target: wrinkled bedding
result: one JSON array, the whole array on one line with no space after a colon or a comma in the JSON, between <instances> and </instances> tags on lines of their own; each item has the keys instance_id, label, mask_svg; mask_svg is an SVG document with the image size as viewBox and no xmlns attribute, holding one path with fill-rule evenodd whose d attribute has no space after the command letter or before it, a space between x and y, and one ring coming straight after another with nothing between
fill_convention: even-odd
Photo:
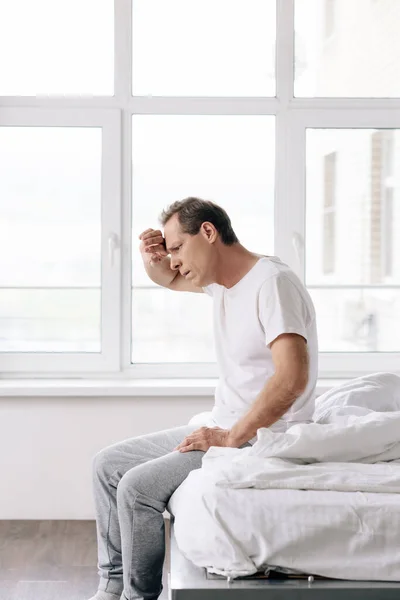
<instances>
[{"instance_id":1,"label":"wrinkled bedding","mask_svg":"<svg viewBox=\"0 0 400 600\"><path fill-rule=\"evenodd\" d=\"M211 572L233 578L248 575L272 566L334 578L400 581L399 541L400 519L400 377L390 373L377 373L356 379L330 390L316 400L313 423L295 425L282 434L259 428L254 446L242 449L211 447L203 458L202 468L192 472L170 499L169 508L175 518L174 530L178 547L189 560Z\"/></svg>"}]
</instances>

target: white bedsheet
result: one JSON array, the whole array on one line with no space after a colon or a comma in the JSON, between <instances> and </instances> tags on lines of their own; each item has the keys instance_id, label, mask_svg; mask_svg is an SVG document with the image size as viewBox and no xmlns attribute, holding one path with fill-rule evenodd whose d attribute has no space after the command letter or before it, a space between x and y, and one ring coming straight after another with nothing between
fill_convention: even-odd
<instances>
[{"instance_id":1,"label":"white bedsheet","mask_svg":"<svg viewBox=\"0 0 400 600\"><path fill-rule=\"evenodd\" d=\"M315 414L316 423L296 425L284 433L275 433L265 428L258 430L257 441L252 448L239 449L211 447L204 457L202 469L192 472L171 498L170 506L175 518L175 532L178 546L188 559L212 572L234 577L251 574L269 564L331 577L357 579L400 580L400 563L396 563L400 517L400 405L400 378L392 374L379 373L362 378L328 392L318 399ZM367 401L363 406L362 393L363 385Z\"/></svg>"},{"instance_id":2,"label":"white bedsheet","mask_svg":"<svg viewBox=\"0 0 400 600\"><path fill-rule=\"evenodd\" d=\"M216 487L200 468L191 473L170 499L169 509L175 516L174 528L177 544L184 556L200 567L205 567L209 572L234 577L250 575L269 566L277 566L301 572L335 578L359 580L377 580L400 581L399 542L400 520L400 498L398 494L262 489L237 489Z\"/></svg>"}]
</instances>

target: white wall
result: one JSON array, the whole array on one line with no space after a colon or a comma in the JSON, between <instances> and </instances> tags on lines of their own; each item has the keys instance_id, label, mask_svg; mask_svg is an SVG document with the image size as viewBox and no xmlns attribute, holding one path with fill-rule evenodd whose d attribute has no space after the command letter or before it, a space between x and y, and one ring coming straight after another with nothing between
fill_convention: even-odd
<instances>
[{"instance_id":1,"label":"white wall","mask_svg":"<svg viewBox=\"0 0 400 600\"><path fill-rule=\"evenodd\" d=\"M93 456L104 447L130 437L187 424L193 415L213 408L213 397L180 397L176 399L155 397L133 398L5 398L0 398L0 520L17 519L95 519L91 485L91 469Z\"/></svg>"}]
</instances>

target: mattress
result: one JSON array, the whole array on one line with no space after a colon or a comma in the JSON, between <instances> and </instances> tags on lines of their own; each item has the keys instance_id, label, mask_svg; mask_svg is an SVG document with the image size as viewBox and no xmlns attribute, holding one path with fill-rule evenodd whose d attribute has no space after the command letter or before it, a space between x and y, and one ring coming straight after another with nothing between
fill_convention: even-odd
<instances>
[{"instance_id":1,"label":"mattress","mask_svg":"<svg viewBox=\"0 0 400 600\"><path fill-rule=\"evenodd\" d=\"M208 572L232 577L247 576L270 567L279 567L290 571L341 579L387 581L400 581L399 537L400 527L400 494L284 489L236 489L217 487L202 469L193 470L171 497L167 508L174 517L174 527L177 545L182 554L195 565L206 568Z\"/></svg>"}]
</instances>

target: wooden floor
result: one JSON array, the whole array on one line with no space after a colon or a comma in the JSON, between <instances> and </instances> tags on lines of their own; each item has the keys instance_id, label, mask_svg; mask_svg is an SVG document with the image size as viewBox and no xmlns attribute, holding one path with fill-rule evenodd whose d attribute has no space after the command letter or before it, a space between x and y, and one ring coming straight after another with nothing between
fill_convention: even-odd
<instances>
[{"instance_id":1,"label":"wooden floor","mask_svg":"<svg viewBox=\"0 0 400 600\"><path fill-rule=\"evenodd\" d=\"M98 587L96 526L95 521L52 521L0 521L0 600L87 600L94 595ZM167 566L169 558L167 554L164 569L163 584L164 588L159 600L166 600L168 596L167 585ZM166 534L169 535L169 520L166 520Z\"/></svg>"}]
</instances>

